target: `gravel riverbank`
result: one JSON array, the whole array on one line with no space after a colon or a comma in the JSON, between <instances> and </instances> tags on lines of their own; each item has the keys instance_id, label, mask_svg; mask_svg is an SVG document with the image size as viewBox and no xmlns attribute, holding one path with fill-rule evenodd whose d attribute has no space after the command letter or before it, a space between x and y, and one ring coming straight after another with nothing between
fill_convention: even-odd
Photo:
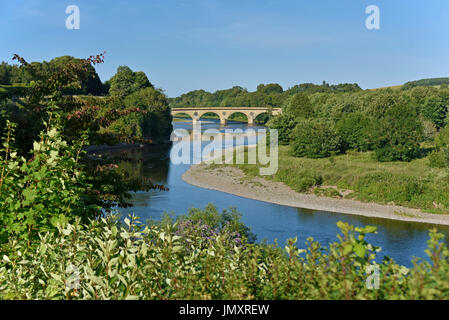
<instances>
[{"instance_id":1,"label":"gravel riverbank","mask_svg":"<svg viewBox=\"0 0 449 320\"><path fill-rule=\"evenodd\" d=\"M321 211L336 212L355 215L389 219L443 225L449 225L449 215L440 215L421 212L420 210L391 205L384 205L373 203L366 203L348 199L341 199L325 197L321 197L311 194L307 194L299 193L291 189L282 183L270 181L259 177L248 177L239 169L229 166L212 168L204 164L193 165L183 174L182 178L185 182L198 187L215 190L251 199L283 205Z\"/></svg>"}]
</instances>

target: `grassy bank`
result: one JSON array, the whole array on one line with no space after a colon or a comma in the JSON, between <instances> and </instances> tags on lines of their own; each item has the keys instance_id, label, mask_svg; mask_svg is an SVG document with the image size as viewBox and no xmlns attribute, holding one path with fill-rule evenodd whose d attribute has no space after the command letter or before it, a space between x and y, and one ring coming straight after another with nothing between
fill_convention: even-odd
<instances>
[{"instance_id":1,"label":"grassy bank","mask_svg":"<svg viewBox=\"0 0 449 320\"><path fill-rule=\"evenodd\" d=\"M418 159L410 162L387 162L381 163L372 159L371 152L354 152L323 159L298 158L291 155L289 147L279 146L279 168L276 174L272 176L265 176L264 178L284 183L296 191L301 192L313 193L317 195L358 200L365 202L374 202L382 204L389 204L421 209L426 212L444 214L449 213L449 182L447 169L429 168L427 158ZM249 176L259 176L259 165L235 165Z\"/></svg>"}]
</instances>

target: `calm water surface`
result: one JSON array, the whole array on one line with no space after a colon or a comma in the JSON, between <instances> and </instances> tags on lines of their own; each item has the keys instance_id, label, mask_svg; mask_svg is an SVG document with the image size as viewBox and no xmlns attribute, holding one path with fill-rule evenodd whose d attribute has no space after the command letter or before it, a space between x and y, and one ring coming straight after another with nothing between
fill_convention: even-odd
<instances>
[{"instance_id":1,"label":"calm water surface","mask_svg":"<svg viewBox=\"0 0 449 320\"><path fill-rule=\"evenodd\" d=\"M272 243L276 238L279 244L284 245L287 238L298 237L298 247L304 247L305 240L310 236L324 245L337 240L336 235L339 231L335 224L340 220L357 226L374 225L378 227L378 234L367 237L368 242L383 248L380 257L387 255L403 265L410 266L412 257L425 257L424 249L427 247L428 231L433 226L429 225L348 215L338 213L317 211L272 204L240 197L216 191L199 188L188 184L181 179L182 174L188 169L189 165L172 165L169 158L171 146L155 146L127 151L142 161L132 162L122 162L122 166L127 167L132 174L151 178L153 182L163 184L169 187L169 192L158 191L142 192L133 193L133 207L119 210L124 215L133 213L144 219L160 219L165 211L176 215L186 213L189 208L196 207L202 208L211 202L220 210L235 206L242 214L244 223L249 226L256 235L259 241L265 239ZM230 123L225 127L220 127L216 121L202 122L202 129L215 128L246 128L246 124L236 123ZM191 123L185 122L174 122L174 128L182 128L191 129ZM449 228L439 226L438 230L449 237Z\"/></svg>"}]
</instances>

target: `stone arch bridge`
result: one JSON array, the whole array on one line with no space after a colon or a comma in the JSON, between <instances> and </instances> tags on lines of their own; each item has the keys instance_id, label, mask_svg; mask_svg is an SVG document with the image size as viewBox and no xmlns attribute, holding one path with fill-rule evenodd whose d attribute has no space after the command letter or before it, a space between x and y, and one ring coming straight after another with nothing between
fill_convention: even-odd
<instances>
[{"instance_id":1,"label":"stone arch bridge","mask_svg":"<svg viewBox=\"0 0 449 320\"><path fill-rule=\"evenodd\" d=\"M242 108L228 107L187 107L183 108L172 108L171 111L172 116L174 116L181 113L189 115L192 119L193 123L197 123L204 114L209 113L214 113L219 116L221 125L226 125L228 119L232 114L237 113L241 113L245 114L248 120L248 124L250 125L254 124L254 121L257 116L261 114L270 112L270 109L273 115L281 114L281 108L255 107L246 107Z\"/></svg>"}]
</instances>

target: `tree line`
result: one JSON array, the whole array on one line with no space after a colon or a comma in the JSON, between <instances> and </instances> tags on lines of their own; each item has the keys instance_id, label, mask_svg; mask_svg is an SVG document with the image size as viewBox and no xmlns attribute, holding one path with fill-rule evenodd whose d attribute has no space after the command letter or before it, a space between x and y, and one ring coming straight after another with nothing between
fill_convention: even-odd
<instances>
[{"instance_id":1,"label":"tree line","mask_svg":"<svg viewBox=\"0 0 449 320\"><path fill-rule=\"evenodd\" d=\"M250 92L245 88L239 86L235 86L229 89L223 90L218 90L213 93L202 90L196 90L183 94L178 97L169 99L170 107L187 107L191 106L196 107L204 106L211 107L260 107L264 106L271 107L280 107L288 97L296 93L336 92L356 92L362 90L357 84L344 84L330 85L324 81L322 85L307 83L296 85L284 91L281 85L276 83L264 84L259 84L255 92Z\"/></svg>"},{"instance_id":2,"label":"tree line","mask_svg":"<svg viewBox=\"0 0 449 320\"><path fill-rule=\"evenodd\" d=\"M68 136L77 137L80 129L89 129L91 143L109 143L140 141L145 142L155 142L167 140L171 132L171 119L167 98L161 90L154 87L144 72L140 71L135 72L126 66L119 66L114 76L102 83L93 65L83 63L84 59L80 59L69 56L61 56L48 61L26 63L26 65L10 64L3 61L0 65L0 135L5 127L5 120L9 119L18 124L18 136L22 138L19 144L24 149L30 148L25 141L32 141L42 129L42 118L45 118L46 105L48 97L42 96L29 100L39 88L45 87L51 77L63 73L68 65L77 66L83 66L83 72L76 78L72 79L62 87L57 89L60 96L58 107L64 121L63 126Z\"/></svg>"},{"instance_id":3,"label":"tree line","mask_svg":"<svg viewBox=\"0 0 449 320\"><path fill-rule=\"evenodd\" d=\"M288 97L282 104L283 113L271 119L268 125L279 130L280 143L291 145L292 153L298 157L321 158L343 153L349 150L364 151L373 151L374 158L379 161L409 161L426 155L425 143L436 145L431 156L432 164L436 166L445 166L448 141L448 123L449 89L445 86L438 87L426 86L418 86L410 89L396 90L391 89L367 90L354 92L332 93L321 92L311 93L300 92Z\"/></svg>"}]
</instances>

